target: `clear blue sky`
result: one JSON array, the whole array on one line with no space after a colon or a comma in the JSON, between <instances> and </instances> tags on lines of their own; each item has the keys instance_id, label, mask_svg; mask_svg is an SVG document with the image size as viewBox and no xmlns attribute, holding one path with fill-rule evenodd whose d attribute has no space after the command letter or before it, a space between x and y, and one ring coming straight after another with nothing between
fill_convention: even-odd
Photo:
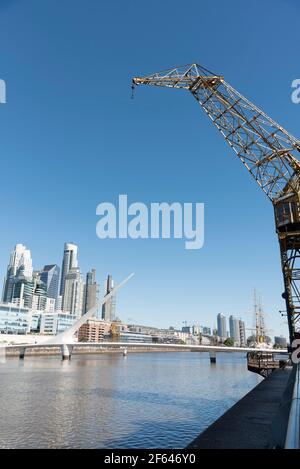
<instances>
[{"instance_id":1,"label":"clear blue sky","mask_svg":"<svg viewBox=\"0 0 300 469\"><path fill-rule=\"evenodd\" d=\"M60 264L65 240L79 244L80 265L84 274L91 267L96 267L100 282L110 272L118 281L132 271L137 274L118 296L118 311L121 318L158 326L181 325L184 320L213 325L218 312L241 316L252 326L252 289L256 286L263 296L268 325L277 333L288 333L278 313L284 306L281 296L283 290L278 245L274 229L272 206L189 94L180 90L137 88L134 101L130 99L130 81L132 76L149 74L170 67L196 61L225 76L226 80L299 138L300 106L291 103L291 81L300 77L299 49L299 1L253 0L249 2L234 0L208 2L191 0L187 4L174 0L144 2L132 0L0 0L0 77L7 82L7 104L0 106L1 140L1 175L0 196L1 218L0 243L0 275L4 276L10 252L16 242L21 242L31 249L35 268L54 262ZM96 207L100 202L117 200L117 195L127 193L130 202L204 202L206 207L205 247L198 251L186 251L181 240L99 240L96 236Z\"/></svg>"}]
</instances>

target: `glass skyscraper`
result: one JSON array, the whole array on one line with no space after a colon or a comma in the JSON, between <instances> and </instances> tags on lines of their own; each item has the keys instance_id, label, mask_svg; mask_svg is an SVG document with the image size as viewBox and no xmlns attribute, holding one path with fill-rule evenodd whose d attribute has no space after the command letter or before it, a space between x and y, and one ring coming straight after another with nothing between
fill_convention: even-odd
<instances>
[{"instance_id":1,"label":"glass skyscraper","mask_svg":"<svg viewBox=\"0 0 300 469\"><path fill-rule=\"evenodd\" d=\"M84 285L81 274L80 270L77 266L77 268L71 268L67 274L65 278L65 286L63 298L62 310L78 317L82 316L83 307Z\"/></svg>"},{"instance_id":2,"label":"glass skyscraper","mask_svg":"<svg viewBox=\"0 0 300 469\"><path fill-rule=\"evenodd\" d=\"M17 244L12 252L11 252L9 264L7 268L7 273L4 281L3 296L2 298L3 302L12 302L14 284L17 278L24 278L32 279L32 274L33 274L31 254L29 250L22 244Z\"/></svg>"},{"instance_id":3,"label":"glass skyscraper","mask_svg":"<svg viewBox=\"0 0 300 469\"><path fill-rule=\"evenodd\" d=\"M226 318L223 314L219 313L217 317L217 328L218 336L222 339L220 340L225 340L227 337L227 333Z\"/></svg>"},{"instance_id":4,"label":"glass skyscraper","mask_svg":"<svg viewBox=\"0 0 300 469\"><path fill-rule=\"evenodd\" d=\"M21 307L25 307L40 310L44 310L46 305L47 292L46 291L46 285L36 276L30 279L25 277L15 278L13 286L12 295L12 302L16 304Z\"/></svg>"},{"instance_id":5,"label":"glass skyscraper","mask_svg":"<svg viewBox=\"0 0 300 469\"><path fill-rule=\"evenodd\" d=\"M97 303L99 295L99 286L96 280L96 270L94 269L90 269L92 270L88 272L86 276L86 283L84 289L84 297L83 314L84 314L92 308Z\"/></svg>"},{"instance_id":6,"label":"glass skyscraper","mask_svg":"<svg viewBox=\"0 0 300 469\"><path fill-rule=\"evenodd\" d=\"M231 315L229 318L229 325L230 333L230 337L234 340L235 344L239 345L240 343L240 328L239 319L237 319Z\"/></svg>"},{"instance_id":7,"label":"glass skyscraper","mask_svg":"<svg viewBox=\"0 0 300 469\"><path fill-rule=\"evenodd\" d=\"M60 294L63 298L65 289L65 283L66 277L68 273L71 269L75 269L78 267L78 263L77 256L78 249L77 245L76 245L72 243L65 243L64 248L64 252L62 264L61 279L60 290Z\"/></svg>"},{"instance_id":8,"label":"glass skyscraper","mask_svg":"<svg viewBox=\"0 0 300 469\"><path fill-rule=\"evenodd\" d=\"M45 265L43 269L40 273L40 278L42 282L46 285L47 289L47 298L52 298L56 300L58 295L59 281L60 269L57 265L53 264L51 265Z\"/></svg>"},{"instance_id":9,"label":"glass skyscraper","mask_svg":"<svg viewBox=\"0 0 300 469\"><path fill-rule=\"evenodd\" d=\"M115 318L116 300L116 296L112 295L110 299L109 299L103 304L102 309L102 319L109 322L113 321ZM106 286L105 296L109 294L112 291L113 287L113 280L111 275L108 275L107 279Z\"/></svg>"}]
</instances>

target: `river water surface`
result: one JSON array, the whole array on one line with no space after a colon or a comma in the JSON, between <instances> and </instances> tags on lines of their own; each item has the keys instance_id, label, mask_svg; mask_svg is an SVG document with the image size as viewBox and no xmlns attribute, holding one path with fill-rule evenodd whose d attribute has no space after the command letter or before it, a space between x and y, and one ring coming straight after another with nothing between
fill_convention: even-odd
<instances>
[{"instance_id":1,"label":"river water surface","mask_svg":"<svg viewBox=\"0 0 300 469\"><path fill-rule=\"evenodd\" d=\"M129 353L127 357L115 354L83 355L74 355L70 362L62 362L59 357L25 357L24 361L9 357L5 363L0 363L0 448L183 448L194 438L257 384L262 378L247 371L245 354L218 353L216 366L210 364L208 354L187 352L157 353Z\"/></svg>"}]
</instances>

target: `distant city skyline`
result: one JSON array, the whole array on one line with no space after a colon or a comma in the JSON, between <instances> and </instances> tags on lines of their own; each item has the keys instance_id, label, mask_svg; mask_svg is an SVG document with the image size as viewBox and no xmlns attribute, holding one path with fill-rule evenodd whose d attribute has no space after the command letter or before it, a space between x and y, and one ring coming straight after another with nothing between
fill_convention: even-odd
<instances>
[{"instance_id":1,"label":"distant city skyline","mask_svg":"<svg viewBox=\"0 0 300 469\"><path fill-rule=\"evenodd\" d=\"M85 283L79 266L78 257L78 245L65 242L63 251L61 275L60 277L60 267L56 264L48 264L39 270L34 270L31 252L26 246L20 243L16 244L10 255L7 271L3 281L3 285L1 301L8 304L13 304L23 308L50 313L58 311L78 317L83 315L99 301L99 285L96 279L96 269L91 269L86 275L86 283Z\"/></svg>"},{"instance_id":2,"label":"distant city skyline","mask_svg":"<svg viewBox=\"0 0 300 469\"><path fill-rule=\"evenodd\" d=\"M96 269L91 269L86 273L85 282L79 266L78 251L78 244L65 242L63 252L61 270L57 264L47 264L40 270L34 270L31 250L21 243L17 244L11 252L7 269L7 274L4 278L3 285L2 302L14 302L18 295L23 297L27 290L29 295L33 295L35 289L39 287L37 283L32 283L32 278L44 285L42 290L37 289L38 293L43 295L43 300L36 299L34 303L25 298L25 303L17 304L21 306L32 307L44 309L48 311L60 310L71 315L85 314L99 299L100 286L96 279ZM219 313L207 322L199 316L196 322L191 320L188 329L195 327L199 321L205 331L213 331L213 325L217 320L217 333L224 341L227 337L231 337L238 341L239 329L241 320L229 315L229 330L226 315ZM100 315L104 321L113 321L116 317L116 299L113 295L111 300L103 305ZM103 296L107 295L112 289L115 283L110 273L103 284ZM18 288L14 287L14 277L21 278L22 294L20 292L19 283L16 284ZM151 323L150 317L144 324L159 327L158 325ZM47 299L53 300L53 306ZM7 295L11 290L11 298ZM57 294L63 292L62 296ZM26 287L27 283L31 288ZM233 325L236 320L237 324Z\"/></svg>"},{"instance_id":3,"label":"distant city skyline","mask_svg":"<svg viewBox=\"0 0 300 469\"><path fill-rule=\"evenodd\" d=\"M24 326L31 316L31 330L36 331L40 330L45 331L62 330L66 327L70 327L74 321L86 313L100 301L100 286L97 280L95 267L86 272L85 281L80 267L78 255L78 246L74 243L65 242L63 250L61 276L60 269L57 264L47 264L40 270L34 270L31 250L19 242L10 253L7 273L4 279L2 299L0 308L4 313L2 322L16 313L16 307L23 311L24 318L26 307L30 314L23 324ZM231 339L235 346L242 347L247 346L247 340L253 337L254 329L246 327L245 321L240 317L219 313L215 316L217 328L210 326L215 321L212 317L208 323L201 316L191 321L182 321L185 325L180 328L174 323L168 328L194 337L207 336L226 344L226 339ZM124 318L122 313L116 315L116 296L114 293L109 300L103 304L94 317L100 319L107 324L115 323L124 324L133 322ZM264 315L261 296L260 294L258 307L257 293L255 289L254 294L254 310L253 315L257 322L257 308L259 308L263 329L260 333L261 338L256 337L256 341L267 336L264 324ZM111 293L114 287L113 277L110 273L103 284L103 297ZM149 317L141 328L154 327L160 328L158 324L153 323ZM274 340L280 346L283 336L275 336ZM14 319L8 319L7 327L13 327ZM134 324L141 324L140 320L133 320ZM59 283L62 294L58 295ZM246 334L246 330L253 331ZM103 329L101 325L99 331Z\"/></svg>"}]
</instances>

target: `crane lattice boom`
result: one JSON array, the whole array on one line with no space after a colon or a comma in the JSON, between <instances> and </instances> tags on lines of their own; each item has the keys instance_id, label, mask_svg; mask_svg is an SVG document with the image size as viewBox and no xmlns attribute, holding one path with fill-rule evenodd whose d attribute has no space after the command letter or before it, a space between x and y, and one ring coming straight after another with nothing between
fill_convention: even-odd
<instances>
[{"instance_id":1,"label":"crane lattice boom","mask_svg":"<svg viewBox=\"0 0 300 469\"><path fill-rule=\"evenodd\" d=\"M290 338L294 338L295 324L300 318L300 174L300 164L296 156L300 151L300 141L294 137L225 81L223 77L214 73L195 63L182 67L178 67L144 77L133 78L133 86L142 84L162 87L177 88L182 88L190 91L261 188L274 204L276 229L278 234L281 252L281 257L285 288L283 295L286 301L289 322Z\"/></svg>"},{"instance_id":2,"label":"crane lattice boom","mask_svg":"<svg viewBox=\"0 0 300 469\"><path fill-rule=\"evenodd\" d=\"M177 68L154 74L144 78L133 78L134 85L144 84L156 86L187 89L191 92L229 144L263 190L272 201L292 192L297 194L300 189L300 164L295 155L300 151L300 142L227 83L222 76L215 75L196 63L188 66Z\"/></svg>"}]
</instances>

